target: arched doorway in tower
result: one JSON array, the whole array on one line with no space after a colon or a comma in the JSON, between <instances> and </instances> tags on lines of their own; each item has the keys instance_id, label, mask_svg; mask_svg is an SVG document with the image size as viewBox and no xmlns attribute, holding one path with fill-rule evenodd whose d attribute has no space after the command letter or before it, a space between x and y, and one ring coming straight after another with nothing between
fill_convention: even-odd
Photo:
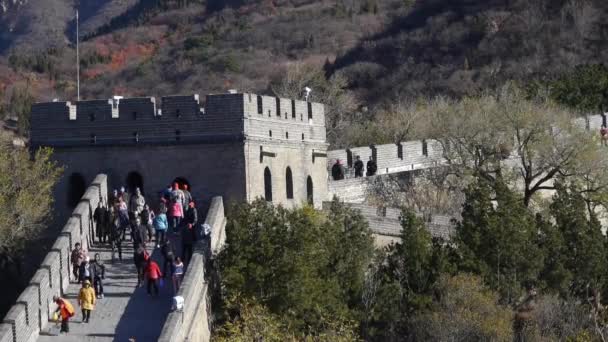
<instances>
[{"instance_id":1,"label":"arched doorway in tower","mask_svg":"<svg viewBox=\"0 0 608 342\"><path fill-rule=\"evenodd\" d=\"M84 194L86 190L86 183L85 179L83 175L79 173L72 173L68 180L68 190L67 203L70 208L75 208L78 204L81 198Z\"/></svg>"},{"instance_id":2,"label":"arched doorway in tower","mask_svg":"<svg viewBox=\"0 0 608 342\"><path fill-rule=\"evenodd\" d=\"M136 188L138 188L141 190L142 194L145 194L144 186L144 182L143 178L140 173L136 171L132 171L127 175L126 182L126 189L130 194L134 193Z\"/></svg>"},{"instance_id":3,"label":"arched doorway in tower","mask_svg":"<svg viewBox=\"0 0 608 342\"><path fill-rule=\"evenodd\" d=\"M286 198L288 199L292 199L294 198L293 185L293 181L292 172L289 166L286 169Z\"/></svg>"},{"instance_id":4,"label":"arched doorway in tower","mask_svg":"<svg viewBox=\"0 0 608 342\"><path fill-rule=\"evenodd\" d=\"M265 200L271 202L272 200L272 184L271 173L268 167L266 167L264 171L264 192Z\"/></svg>"},{"instance_id":5,"label":"arched doorway in tower","mask_svg":"<svg viewBox=\"0 0 608 342\"><path fill-rule=\"evenodd\" d=\"M191 191L191 185L188 180L184 177L179 176L181 177L177 177L173 180L172 184L174 183L178 183L179 188L183 190L185 189L185 185L186 186L189 188L186 190Z\"/></svg>"},{"instance_id":6,"label":"arched doorway in tower","mask_svg":"<svg viewBox=\"0 0 608 342\"><path fill-rule=\"evenodd\" d=\"M307 194L307 200L308 204L312 205L314 204L313 187L313 182L311 177L309 176L308 175L306 184Z\"/></svg>"}]
</instances>

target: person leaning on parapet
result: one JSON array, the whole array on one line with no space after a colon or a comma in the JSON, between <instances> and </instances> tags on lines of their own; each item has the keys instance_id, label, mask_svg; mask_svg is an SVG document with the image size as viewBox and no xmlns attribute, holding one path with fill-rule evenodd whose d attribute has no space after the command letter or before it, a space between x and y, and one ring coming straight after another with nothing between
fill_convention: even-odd
<instances>
[{"instance_id":1,"label":"person leaning on parapet","mask_svg":"<svg viewBox=\"0 0 608 342\"><path fill-rule=\"evenodd\" d=\"M101 260L100 254L96 253L90 267L92 275L93 282L93 286L96 294L97 294L97 298L103 299L104 297L103 283L103 279L105 279L105 266Z\"/></svg>"},{"instance_id":2,"label":"person leaning on parapet","mask_svg":"<svg viewBox=\"0 0 608 342\"><path fill-rule=\"evenodd\" d=\"M341 163L341 159L337 159L335 164L332 167L332 171L331 169L333 181L334 180L342 180L344 179L345 171L344 167Z\"/></svg>"},{"instance_id":3,"label":"person leaning on parapet","mask_svg":"<svg viewBox=\"0 0 608 342\"><path fill-rule=\"evenodd\" d=\"M55 311L55 313L60 315L61 319L61 328L60 333L69 333L69 319L75 315L74 309L70 302L66 299L62 298L58 296L53 296L53 302L57 304L57 308Z\"/></svg>"},{"instance_id":4,"label":"person leaning on parapet","mask_svg":"<svg viewBox=\"0 0 608 342\"><path fill-rule=\"evenodd\" d=\"M82 287L79 292L78 301L80 308L81 306L83 318L82 323L89 323L91 312L94 308L96 301L95 291L91 286L91 282L88 280L84 280Z\"/></svg>"},{"instance_id":5,"label":"person leaning on parapet","mask_svg":"<svg viewBox=\"0 0 608 342\"><path fill-rule=\"evenodd\" d=\"M184 265L181 259L182 258L177 257L173 263L171 268L172 272L172 277L174 292L176 295L178 291L183 279L184 269Z\"/></svg>"},{"instance_id":6,"label":"person leaning on parapet","mask_svg":"<svg viewBox=\"0 0 608 342\"><path fill-rule=\"evenodd\" d=\"M370 155L369 160L367 163L367 176L372 176L376 174L377 170L377 165L373 158L373 156L371 156Z\"/></svg>"},{"instance_id":7,"label":"person leaning on parapet","mask_svg":"<svg viewBox=\"0 0 608 342\"><path fill-rule=\"evenodd\" d=\"M364 176L363 175L363 172L364 166L363 162L360 160L360 156L356 155L356 160L354 164L355 176L355 178Z\"/></svg>"},{"instance_id":8,"label":"person leaning on parapet","mask_svg":"<svg viewBox=\"0 0 608 342\"><path fill-rule=\"evenodd\" d=\"M80 277L79 273L81 264L85 259L86 255L86 253L81 247L80 243L76 243L74 248L71 253L71 257L70 259L72 266L72 272L74 276L74 280L75 282L79 282L80 281Z\"/></svg>"}]
</instances>

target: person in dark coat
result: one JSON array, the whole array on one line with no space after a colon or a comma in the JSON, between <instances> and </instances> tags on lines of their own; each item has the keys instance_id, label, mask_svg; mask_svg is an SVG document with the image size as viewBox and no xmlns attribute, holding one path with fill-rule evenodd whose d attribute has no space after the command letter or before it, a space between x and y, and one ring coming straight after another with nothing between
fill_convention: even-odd
<instances>
[{"instance_id":1,"label":"person in dark coat","mask_svg":"<svg viewBox=\"0 0 608 342\"><path fill-rule=\"evenodd\" d=\"M334 180L343 180L345 175L345 171L340 159L337 159L335 164L332 167L332 171L331 169L333 181Z\"/></svg>"},{"instance_id":2,"label":"person in dark coat","mask_svg":"<svg viewBox=\"0 0 608 342\"><path fill-rule=\"evenodd\" d=\"M134 263L136 267L138 280L137 287L143 286L144 276L145 267L149 257L148 253L142 245L137 245L134 254Z\"/></svg>"},{"instance_id":3,"label":"person in dark coat","mask_svg":"<svg viewBox=\"0 0 608 342\"><path fill-rule=\"evenodd\" d=\"M358 177L362 177L363 175L363 171L364 165L362 161L360 160L360 156L356 156L356 160L354 164L355 175L356 179Z\"/></svg>"},{"instance_id":4,"label":"person in dark coat","mask_svg":"<svg viewBox=\"0 0 608 342\"><path fill-rule=\"evenodd\" d=\"M121 227L120 220L115 212L110 208L110 218L111 216L110 223L111 221L109 236L112 254L111 253L112 263L114 260L115 251L118 251L119 260L122 261L122 243L124 236L124 232Z\"/></svg>"},{"instance_id":5,"label":"person in dark coat","mask_svg":"<svg viewBox=\"0 0 608 342\"><path fill-rule=\"evenodd\" d=\"M140 214L142 225L146 226L147 232L147 242L151 242L153 235L154 237L153 224L153 220L155 216L154 212L150 209L148 204L145 204L143 209Z\"/></svg>"},{"instance_id":6,"label":"person in dark coat","mask_svg":"<svg viewBox=\"0 0 608 342\"><path fill-rule=\"evenodd\" d=\"M165 277L169 274L168 270L171 270L171 265L173 264L175 257L175 251L171 242L169 239L166 239L163 244L161 248L161 256L162 254L164 260L163 263L163 273Z\"/></svg>"},{"instance_id":7,"label":"person in dark coat","mask_svg":"<svg viewBox=\"0 0 608 342\"><path fill-rule=\"evenodd\" d=\"M370 156L369 160L367 163L367 176L372 176L376 174L377 170L377 165L372 156Z\"/></svg>"},{"instance_id":8,"label":"person in dark coat","mask_svg":"<svg viewBox=\"0 0 608 342\"><path fill-rule=\"evenodd\" d=\"M103 206L101 200L98 204L98 206L95 210L93 216L94 221L96 224L96 234L98 238L101 243L105 243L105 238L106 236L105 232L106 224L105 220L106 218L106 213L105 215L106 208Z\"/></svg>"},{"instance_id":9,"label":"person in dark coat","mask_svg":"<svg viewBox=\"0 0 608 342\"><path fill-rule=\"evenodd\" d=\"M147 231L147 226L143 224L140 217L136 216L134 220L134 223L132 233L132 237L134 245L134 249L136 245L141 245L145 247Z\"/></svg>"},{"instance_id":10,"label":"person in dark coat","mask_svg":"<svg viewBox=\"0 0 608 342\"><path fill-rule=\"evenodd\" d=\"M187 264L190 260L192 256L193 250L193 245L196 240L196 225L198 222L198 213L194 201L191 200L189 203L187 212L186 212L182 227L182 260Z\"/></svg>"}]
</instances>

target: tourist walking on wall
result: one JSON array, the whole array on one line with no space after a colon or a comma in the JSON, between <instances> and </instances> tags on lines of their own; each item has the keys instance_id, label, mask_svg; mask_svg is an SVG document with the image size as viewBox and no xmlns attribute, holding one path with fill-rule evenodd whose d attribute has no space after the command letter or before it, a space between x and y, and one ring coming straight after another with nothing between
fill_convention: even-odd
<instances>
[{"instance_id":1,"label":"tourist walking on wall","mask_svg":"<svg viewBox=\"0 0 608 342\"><path fill-rule=\"evenodd\" d=\"M133 214L138 215L144 210L145 204L146 204L145 199L141 192L140 188L136 188L135 190L135 194L130 198L129 207L130 212L135 213Z\"/></svg>"},{"instance_id":2,"label":"tourist walking on wall","mask_svg":"<svg viewBox=\"0 0 608 342\"><path fill-rule=\"evenodd\" d=\"M97 298L104 298L103 283L103 279L105 279L105 266L101 260L100 254L96 253L93 261L91 264L91 270L93 281L93 285L96 295L97 293Z\"/></svg>"},{"instance_id":3,"label":"tourist walking on wall","mask_svg":"<svg viewBox=\"0 0 608 342\"><path fill-rule=\"evenodd\" d=\"M55 313L59 314L61 318L61 326L60 333L69 333L69 319L75 315L74 309L70 302L66 299L62 298L58 296L53 296L53 301L57 304L57 308L55 311Z\"/></svg>"},{"instance_id":4,"label":"tourist walking on wall","mask_svg":"<svg viewBox=\"0 0 608 342\"><path fill-rule=\"evenodd\" d=\"M161 204L161 209L158 215L154 218L153 223L156 234L156 246L157 248L164 243L166 236L166 232L168 228L168 223L166 215L166 209Z\"/></svg>"},{"instance_id":5,"label":"tourist walking on wall","mask_svg":"<svg viewBox=\"0 0 608 342\"><path fill-rule=\"evenodd\" d=\"M184 271L184 265L181 259L182 258L177 257L173 263L172 266L172 276L174 292L176 295L178 291L183 279Z\"/></svg>"},{"instance_id":6,"label":"tourist walking on wall","mask_svg":"<svg viewBox=\"0 0 608 342\"><path fill-rule=\"evenodd\" d=\"M89 323L91 312L94 308L96 301L95 291L91 286L90 280L85 280L82 287L79 292L78 303L82 310L83 319L83 323Z\"/></svg>"},{"instance_id":7,"label":"tourist walking on wall","mask_svg":"<svg viewBox=\"0 0 608 342\"><path fill-rule=\"evenodd\" d=\"M163 257L163 273L166 277L168 273L169 272L166 271L171 270L171 266L175 258L175 251L171 242L169 239L166 239L164 243L161 248L161 254Z\"/></svg>"},{"instance_id":8,"label":"tourist walking on wall","mask_svg":"<svg viewBox=\"0 0 608 342\"><path fill-rule=\"evenodd\" d=\"M158 296L159 292L159 279L163 276L157 263L150 259L147 260L146 266L145 273L147 281L147 291L148 295L152 295L152 288L154 288L155 295Z\"/></svg>"},{"instance_id":9,"label":"tourist walking on wall","mask_svg":"<svg viewBox=\"0 0 608 342\"><path fill-rule=\"evenodd\" d=\"M90 281L92 280L92 274L91 269L90 260L89 256L86 256L83 262L81 263L79 271L79 282L83 282L87 280Z\"/></svg>"},{"instance_id":10,"label":"tourist walking on wall","mask_svg":"<svg viewBox=\"0 0 608 342\"><path fill-rule=\"evenodd\" d=\"M141 217L137 216L134 221L134 223L132 233L134 247L135 249L137 245L141 245L145 247L147 231L147 229L146 225L142 224Z\"/></svg>"},{"instance_id":11,"label":"tourist walking on wall","mask_svg":"<svg viewBox=\"0 0 608 342\"><path fill-rule=\"evenodd\" d=\"M112 221L113 223L111 227L110 234L111 253L112 263L114 260L114 256L116 251L118 252L119 260L122 261L122 241L124 236L124 232L122 231L119 218L112 215Z\"/></svg>"},{"instance_id":12,"label":"tourist walking on wall","mask_svg":"<svg viewBox=\"0 0 608 342\"><path fill-rule=\"evenodd\" d=\"M373 158L373 156L371 156L370 155L369 160L367 163L367 176L372 176L376 174L377 170L377 165Z\"/></svg>"},{"instance_id":13,"label":"tourist walking on wall","mask_svg":"<svg viewBox=\"0 0 608 342\"><path fill-rule=\"evenodd\" d=\"M358 177L362 177L363 175L364 164L363 163L360 159L360 156L356 155L356 160L354 164L355 175L356 179Z\"/></svg>"},{"instance_id":14,"label":"tourist walking on wall","mask_svg":"<svg viewBox=\"0 0 608 342\"><path fill-rule=\"evenodd\" d=\"M340 159L337 159L335 164L332 167L332 171L331 169L333 181L334 180L342 180L344 179L345 171Z\"/></svg>"},{"instance_id":15,"label":"tourist walking on wall","mask_svg":"<svg viewBox=\"0 0 608 342\"><path fill-rule=\"evenodd\" d=\"M79 283L80 279L79 272L81 263L83 262L86 256L86 252L81 248L81 244L80 243L76 243L74 248L71 253L71 258L70 258L72 265L72 270L74 277L74 281Z\"/></svg>"},{"instance_id":16,"label":"tourist walking on wall","mask_svg":"<svg viewBox=\"0 0 608 342\"><path fill-rule=\"evenodd\" d=\"M193 199L192 195L189 188L188 184L183 184L183 188L185 188L182 190L184 194L184 211L187 211L187 206Z\"/></svg>"},{"instance_id":17,"label":"tourist walking on wall","mask_svg":"<svg viewBox=\"0 0 608 342\"><path fill-rule=\"evenodd\" d=\"M198 221L198 214L197 210L193 201L189 202L189 207L184 219L184 223L182 225L182 257L183 261L187 264L189 263L192 256L193 250L193 245L196 240L196 225Z\"/></svg>"},{"instance_id":18,"label":"tourist walking on wall","mask_svg":"<svg viewBox=\"0 0 608 342\"><path fill-rule=\"evenodd\" d=\"M103 206L101 201L100 201L97 208L95 209L93 217L96 224L96 231L98 239L101 243L105 243L106 235L106 216L105 212L108 210Z\"/></svg>"},{"instance_id":19,"label":"tourist walking on wall","mask_svg":"<svg viewBox=\"0 0 608 342\"><path fill-rule=\"evenodd\" d=\"M174 233L176 233L177 232L182 220L184 215L183 212L183 208L181 203L177 198L173 198L171 203L170 204L170 224L172 228Z\"/></svg>"},{"instance_id":20,"label":"tourist walking on wall","mask_svg":"<svg viewBox=\"0 0 608 342\"><path fill-rule=\"evenodd\" d=\"M148 204L145 204L143 209L140 214L141 220L143 225L145 225L147 232L147 241L150 243L154 235L153 226L153 220L155 216L154 212L150 209Z\"/></svg>"},{"instance_id":21,"label":"tourist walking on wall","mask_svg":"<svg viewBox=\"0 0 608 342\"><path fill-rule=\"evenodd\" d=\"M148 253L142 245L138 245L135 250L134 257L134 263L136 267L138 280L136 288L143 286L143 282L146 263L148 261L149 257Z\"/></svg>"}]
</instances>

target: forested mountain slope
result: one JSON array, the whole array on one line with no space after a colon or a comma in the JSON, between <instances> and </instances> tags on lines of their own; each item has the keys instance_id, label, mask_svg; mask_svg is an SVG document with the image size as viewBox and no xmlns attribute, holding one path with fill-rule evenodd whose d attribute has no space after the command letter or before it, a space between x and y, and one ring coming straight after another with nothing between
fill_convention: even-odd
<instances>
[{"instance_id":1,"label":"forested mountain slope","mask_svg":"<svg viewBox=\"0 0 608 342\"><path fill-rule=\"evenodd\" d=\"M608 54L608 27L604 19L608 14L608 2L600 0L428 0L418 2L412 11L394 21L384 32L362 41L359 45L337 60L334 69L348 75L352 87L357 90L368 100L377 101L392 95L444 94L457 96L479 92L487 88L502 84L507 80L524 80L550 78L565 72L577 65L599 63L605 61Z\"/></svg>"}]
</instances>

